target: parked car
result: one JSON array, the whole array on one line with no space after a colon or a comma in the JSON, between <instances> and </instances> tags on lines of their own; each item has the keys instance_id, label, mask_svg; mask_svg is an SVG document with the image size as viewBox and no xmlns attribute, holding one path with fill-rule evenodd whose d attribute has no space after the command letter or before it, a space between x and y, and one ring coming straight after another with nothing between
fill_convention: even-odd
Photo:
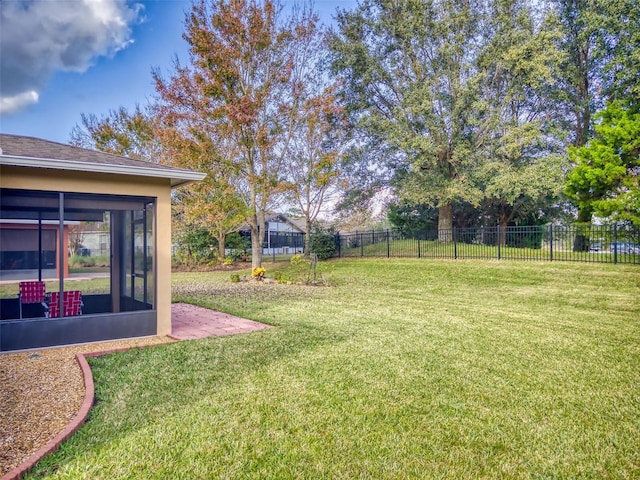
<instances>
[{"instance_id":1,"label":"parked car","mask_svg":"<svg viewBox=\"0 0 640 480\"><path fill-rule=\"evenodd\" d=\"M640 246L627 242L617 242L611 244L610 249L611 252L616 252L620 254L640 254Z\"/></svg>"},{"instance_id":2,"label":"parked car","mask_svg":"<svg viewBox=\"0 0 640 480\"><path fill-rule=\"evenodd\" d=\"M600 252L602 249L602 244L598 242L596 242L590 244L589 249L590 252Z\"/></svg>"}]
</instances>

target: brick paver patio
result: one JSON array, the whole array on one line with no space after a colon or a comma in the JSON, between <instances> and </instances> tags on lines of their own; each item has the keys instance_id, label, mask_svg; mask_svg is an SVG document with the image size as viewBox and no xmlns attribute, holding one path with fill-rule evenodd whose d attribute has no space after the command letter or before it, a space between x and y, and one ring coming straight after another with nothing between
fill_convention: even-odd
<instances>
[{"instance_id":1,"label":"brick paver patio","mask_svg":"<svg viewBox=\"0 0 640 480\"><path fill-rule=\"evenodd\" d=\"M246 333L263 329L270 328L270 326L265 324L237 317L224 313L184 303L176 303L172 305L172 332L171 337L180 340L196 339L214 336L228 335L242 333Z\"/></svg>"}]
</instances>

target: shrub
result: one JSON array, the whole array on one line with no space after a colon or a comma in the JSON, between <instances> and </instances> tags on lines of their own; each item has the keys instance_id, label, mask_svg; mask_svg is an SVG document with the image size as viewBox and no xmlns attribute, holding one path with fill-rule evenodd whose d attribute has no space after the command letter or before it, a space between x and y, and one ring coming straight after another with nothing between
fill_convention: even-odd
<instances>
[{"instance_id":1,"label":"shrub","mask_svg":"<svg viewBox=\"0 0 640 480\"><path fill-rule=\"evenodd\" d=\"M217 253L215 249L217 243L209 231L201 228L189 231L181 236L179 240L180 250L178 254L180 257L179 262L185 264L205 264L216 259Z\"/></svg>"},{"instance_id":2,"label":"shrub","mask_svg":"<svg viewBox=\"0 0 640 480\"><path fill-rule=\"evenodd\" d=\"M310 259L299 254L291 256L290 263L290 270L293 281L298 282L308 283L309 282L311 266L311 261Z\"/></svg>"},{"instance_id":3,"label":"shrub","mask_svg":"<svg viewBox=\"0 0 640 480\"><path fill-rule=\"evenodd\" d=\"M273 277L278 283L283 284L285 284L291 282L292 282L292 278L288 275L284 273L281 271L276 271L273 273Z\"/></svg>"},{"instance_id":4,"label":"shrub","mask_svg":"<svg viewBox=\"0 0 640 480\"><path fill-rule=\"evenodd\" d=\"M335 240L333 235L326 233L316 233L311 235L310 242L310 248L311 252L316 254L319 260L325 260L333 256L336 250Z\"/></svg>"},{"instance_id":5,"label":"shrub","mask_svg":"<svg viewBox=\"0 0 640 480\"><path fill-rule=\"evenodd\" d=\"M240 282L240 275L238 274L231 274L231 280L233 283L237 283Z\"/></svg>"},{"instance_id":6,"label":"shrub","mask_svg":"<svg viewBox=\"0 0 640 480\"><path fill-rule=\"evenodd\" d=\"M110 261L108 255L92 256L78 256L74 255L74 256L69 257L69 267L74 268L102 267L109 267Z\"/></svg>"}]
</instances>

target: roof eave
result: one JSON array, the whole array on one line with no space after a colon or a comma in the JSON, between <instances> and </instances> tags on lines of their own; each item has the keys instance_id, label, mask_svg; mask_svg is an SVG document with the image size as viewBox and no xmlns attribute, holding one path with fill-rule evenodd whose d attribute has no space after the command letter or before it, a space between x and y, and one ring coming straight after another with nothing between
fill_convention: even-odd
<instances>
[{"instance_id":1,"label":"roof eave","mask_svg":"<svg viewBox=\"0 0 640 480\"><path fill-rule=\"evenodd\" d=\"M186 170L176 170L178 169L167 170L150 167L96 163L57 159L51 159L5 155L0 155L0 165L36 168L44 168L62 170L89 172L163 178L167 178L171 180L171 187L177 187L189 183L203 180L207 174Z\"/></svg>"}]
</instances>

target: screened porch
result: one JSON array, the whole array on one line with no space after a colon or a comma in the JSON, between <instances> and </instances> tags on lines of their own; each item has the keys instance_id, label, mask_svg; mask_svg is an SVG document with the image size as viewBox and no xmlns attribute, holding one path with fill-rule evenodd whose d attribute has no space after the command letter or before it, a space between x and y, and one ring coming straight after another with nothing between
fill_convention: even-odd
<instances>
[{"instance_id":1,"label":"screened porch","mask_svg":"<svg viewBox=\"0 0 640 480\"><path fill-rule=\"evenodd\" d=\"M156 198L152 197L44 191L1 188L0 193L0 351L12 350L152 335L157 332L156 289ZM100 267L83 270L69 267L69 255L81 252L90 259L92 252L82 246L88 232L98 232L106 244L101 252Z\"/></svg>"}]
</instances>

